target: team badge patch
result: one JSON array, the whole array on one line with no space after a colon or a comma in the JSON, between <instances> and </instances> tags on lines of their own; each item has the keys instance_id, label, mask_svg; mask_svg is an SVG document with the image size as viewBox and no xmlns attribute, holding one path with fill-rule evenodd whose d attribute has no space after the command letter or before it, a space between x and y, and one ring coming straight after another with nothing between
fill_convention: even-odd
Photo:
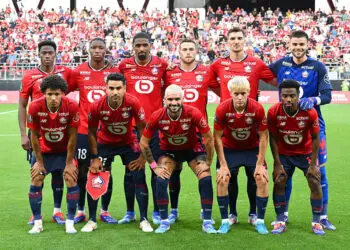
<instances>
[{"instance_id":1,"label":"team badge patch","mask_svg":"<svg viewBox=\"0 0 350 250\"><path fill-rule=\"evenodd\" d=\"M87 181L86 188L87 191L94 200L96 200L100 197L107 192L107 188L109 183L110 172L108 171L104 171L106 172L102 172L95 174L89 172Z\"/></svg>"},{"instance_id":2,"label":"team badge patch","mask_svg":"<svg viewBox=\"0 0 350 250\"><path fill-rule=\"evenodd\" d=\"M302 74L303 77L306 78L307 78L309 74L308 73L307 71L303 71Z\"/></svg>"},{"instance_id":3,"label":"team badge patch","mask_svg":"<svg viewBox=\"0 0 350 250\"><path fill-rule=\"evenodd\" d=\"M67 119L65 117L61 117L59 120L60 123L62 124L66 124L67 123Z\"/></svg>"},{"instance_id":4,"label":"team badge patch","mask_svg":"<svg viewBox=\"0 0 350 250\"><path fill-rule=\"evenodd\" d=\"M249 73L253 71L252 70L251 66L247 65L249 66L247 66L244 68L245 72Z\"/></svg>"},{"instance_id":5,"label":"team badge patch","mask_svg":"<svg viewBox=\"0 0 350 250\"><path fill-rule=\"evenodd\" d=\"M203 80L203 76L202 75L198 75L197 74L196 79L198 82L202 82Z\"/></svg>"}]
</instances>

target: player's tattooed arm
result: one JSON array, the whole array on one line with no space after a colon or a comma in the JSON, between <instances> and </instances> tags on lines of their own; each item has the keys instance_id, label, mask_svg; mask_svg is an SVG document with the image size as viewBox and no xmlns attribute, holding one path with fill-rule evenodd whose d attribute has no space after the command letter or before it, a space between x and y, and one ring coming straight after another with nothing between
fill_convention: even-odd
<instances>
[{"instance_id":1,"label":"player's tattooed arm","mask_svg":"<svg viewBox=\"0 0 350 250\"><path fill-rule=\"evenodd\" d=\"M205 144L207 159L207 163L209 166L210 167L212 163L214 152L214 138L211 132L209 131L206 133L201 135L203 136L205 140Z\"/></svg>"},{"instance_id":2,"label":"player's tattooed arm","mask_svg":"<svg viewBox=\"0 0 350 250\"><path fill-rule=\"evenodd\" d=\"M137 122L136 125L137 130L139 135L141 136L143 133L144 127L145 129L146 123L144 122Z\"/></svg>"},{"instance_id":3,"label":"player's tattooed arm","mask_svg":"<svg viewBox=\"0 0 350 250\"><path fill-rule=\"evenodd\" d=\"M150 164L155 161L151 150L149 146L150 139L144 136L142 136L140 140L140 147L143 155L146 161Z\"/></svg>"}]
</instances>

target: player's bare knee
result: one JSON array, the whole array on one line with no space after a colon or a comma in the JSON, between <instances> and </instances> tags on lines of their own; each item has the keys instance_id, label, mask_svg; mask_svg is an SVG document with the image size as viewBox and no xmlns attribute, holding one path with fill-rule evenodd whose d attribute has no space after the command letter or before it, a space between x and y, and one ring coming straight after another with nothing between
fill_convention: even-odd
<instances>
[{"instance_id":1,"label":"player's bare knee","mask_svg":"<svg viewBox=\"0 0 350 250\"><path fill-rule=\"evenodd\" d=\"M320 193L321 191L321 185L319 181L315 178L312 176L308 176L310 177L307 177L308 184L311 192L314 193Z\"/></svg>"},{"instance_id":2,"label":"player's bare knee","mask_svg":"<svg viewBox=\"0 0 350 250\"><path fill-rule=\"evenodd\" d=\"M201 162L197 164L196 171L195 173L197 177L199 180L204 178L208 176L211 176L210 169L210 168L206 163L206 162L201 161Z\"/></svg>"},{"instance_id":3,"label":"player's bare knee","mask_svg":"<svg viewBox=\"0 0 350 250\"><path fill-rule=\"evenodd\" d=\"M45 178L45 175L40 175L42 174L38 175L33 178L32 179L31 181L32 185L39 186L41 186L42 185Z\"/></svg>"},{"instance_id":4,"label":"player's bare knee","mask_svg":"<svg viewBox=\"0 0 350 250\"><path fill-rule=\"evenodd\" d=\"M72 177L68 174L64 174L64 179L67 186L68 187L72 187L76 185L76 183L73 178L74 177Z\"/></svg>"},{"instance_id":5,"label":"player's bare knee","mask_svg":"<svg viewBox=\"0 0 350 250\"><path fill-rule=\"evenodd\" d=\"M256 175L255 178L255 180L257 187L266 188L264 187L268 186L268 182L267 181L265 177L264 179L264 177L260 175Z\"/></svg>"}]
</instances>

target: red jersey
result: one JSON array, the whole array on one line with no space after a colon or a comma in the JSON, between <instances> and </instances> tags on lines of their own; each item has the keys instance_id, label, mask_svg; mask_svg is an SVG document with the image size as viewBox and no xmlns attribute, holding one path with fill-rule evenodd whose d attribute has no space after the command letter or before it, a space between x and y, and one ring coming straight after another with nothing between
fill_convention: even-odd
<instances>
[{"instance_id":1,"label":"red jersey","mask_svg":"<svg viewBox=\"0 0 350 250\"><path fill-rule=\"evenodd\" d=\"M96 128L100 126L98 134L98 142L102 144L124 145L127 144L129 145L134 143L136 139L136 135L133 131L132 121L134 118L136 122L145 122L145 116L144 111L138 99L135 97L125 92L123 103L116 109L111 108L108 103L108 96L105 96L99 100L93 103L90 109L89 116L89 127Z\"/></svg>"},{"instance_id":2,"label":"red jersey","mask_svg":"<svg viewBox=\"0 0 350 250\"><path fill-rule=\"evenodd\" d=\"M40 85L43 79L48 76L54 74L60 75L62 77L67 81L67 84L69 82L71 77L72 71L70 68L64 66L56 65L55 64L53 72L49 73L44 72L39 69L39 67L33 69L27 72L24 76L22 80L22 83L19 95L22 98L27 100L31 97L31 100L35 100L43 96L43 95L40 89Z\"/></svg>"},{"instance_id":3,"label":"red jersey","mask_svg":"<svg viewBox=\"0 0 350 250\"><path fill-rule=\"evenodd\" d=\"M257 93L259 86L259 80L263 80L266 82L271 82L275 77L266 64L261 60L257 58L250 56L246 56L243 60L239 62L235 62L231 60L229 56L225 58L220 58L217 60L210 66L212 77L219 78L220 82L216 87L220 87L221 97L221 102L226 100L232 97L228 88L228 83L233 77L238 76L242 76L247 78L250 84L250 92L249 97L256 100L257 98Z\"/></svg>"},{"instance_id":4,"label":"red jersey","mask_svg":"<svg viewBox=\"0 0 350 250\"><path fill-rule=\"evenodd\" d=\"M175 84L179 86L183 89L184 93L184 103L195 107L201 111L207 121L207 114L206 109L208 93L208 88L217 85L216 81L209 82L208 72L208 68L202 65L197 65L196 68L189 72L184 71L178 66L172 70L166 72L166 75L164 89L170 85Z\"/></svg>"},{"instance_id":5,"label":"red jersey","mask_svg":"<svg viewBox=\"0 0 350 250\"><path fill-rule=\"evenodd\" d=\"M69 85L69 91L79 90L79 104L81 116L81 120L79 128L77 133L84 134L88 134L88 114L90 106L94 101L99 99L105 95L106 88L106 84L105 80L109 74L119 72L119 70L117 67L113 67L107 66L100 70L95 70L90 67L88 62L82 64L73 70L71 81Z\"/></svg>"},{"instance_id":6,"label":"red jersey","mask_svg":"<svg viewBox=\"0 0 350 250\"><path fill-rule=\"evenodd\" d=\"M259 146L259 136L258 132L261 131L267 130L267 121L264 110L263 106L255 100L248 98L247 105L243 113L237 113L234 107L232 98L220 103L216 111L214 122L214 129L217 130L223 131L223 135L222 139L223 145L226 148L237 150L244 150L251 149L255 148Z\"/></svg>"},{"instance_id":7,"label":"red jersey","mask_svg":"<svg viewBox=\"0 0 350 250\"><path fill-rule=\"evenodd\" d=\"M162 80L165 76L166 69L168 65L165 61L155 56L152 56L150 61L147 65L143 66L137 64L134 57L129 58L122 60L119 66L120 71L121 71L126 79L126 88L127 92L138 98L143 106L145 111L146 117L150 117L152 113L161 108L162 106Z\"/></svg>"},{"instance_id":8,"label":"red jersey","mask_svg":"<svg viewBox=\"0 0 350 250\"><path fill-rule=\"evenodd\" d=\"M208 124L204 117L199 110L191 106L184 104L182 110L182 112L180 116L177 120L173 120L168 116L166 107L160 109L153 113L146 126L144 130L143 135L148 138L152 138L155 133L159 130L160 144L160 148L163 150L183 150L190 149L195 151L197 148L201 148L201 143L196 131L199 131L199 133L204 134L210 131Z\"/></svg>"},{"instance_id":9,"label":"red jersey","mask_svg":"<svg viewBox=\"0 0 350 250\"><path fill-rule=\"evenodd\" d=\"M79 127L79 108L77 103L73 100L67 97L62 96L60 107L57 112L51 113L47 107L45 97L40 98L34 101L29 105L27 123L27 127L32 130L37 130L40 134L39 142L40 140L40 149L42 153L59 153L67 151L68 137L68 127Z\"/></svg>"},{"instance_id":10,"label":"red jersey","mask_svg":"<svg viewBox=\"0 0 350 250\"><path fill-rule=\"evenodd\" d=\"M290 116L285 112L283 108L282 103L277 103L269 109L268 114L268 128L270 133L275 135L278 139L278 143L279 153L281 154L293 156L300 155L304 155L312 153L312 140L311 135L316 134L320 131L317 113L315 109L304 111L299 109L296 115Z\"/></svg>"}]
</instances>

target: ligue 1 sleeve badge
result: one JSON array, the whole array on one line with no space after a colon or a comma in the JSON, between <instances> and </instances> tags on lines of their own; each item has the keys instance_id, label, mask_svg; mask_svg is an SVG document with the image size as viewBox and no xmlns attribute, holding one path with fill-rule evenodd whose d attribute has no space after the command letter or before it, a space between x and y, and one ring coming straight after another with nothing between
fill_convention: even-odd
<instances>
[{"instance_id":1,"label":"ligue 1 sleeve badge","mask_svg":"<svg viewBox=\"0 0 350 250\"><path fill-rule=\"evenodd\" d=\"M96 200L107 192L107 188L109 183L110 172L108 171L104 171L106 172L101 172L96 174L89 172L87 181L86 188L87 191L94 200Z\"/></svg>"}]
</instances>

